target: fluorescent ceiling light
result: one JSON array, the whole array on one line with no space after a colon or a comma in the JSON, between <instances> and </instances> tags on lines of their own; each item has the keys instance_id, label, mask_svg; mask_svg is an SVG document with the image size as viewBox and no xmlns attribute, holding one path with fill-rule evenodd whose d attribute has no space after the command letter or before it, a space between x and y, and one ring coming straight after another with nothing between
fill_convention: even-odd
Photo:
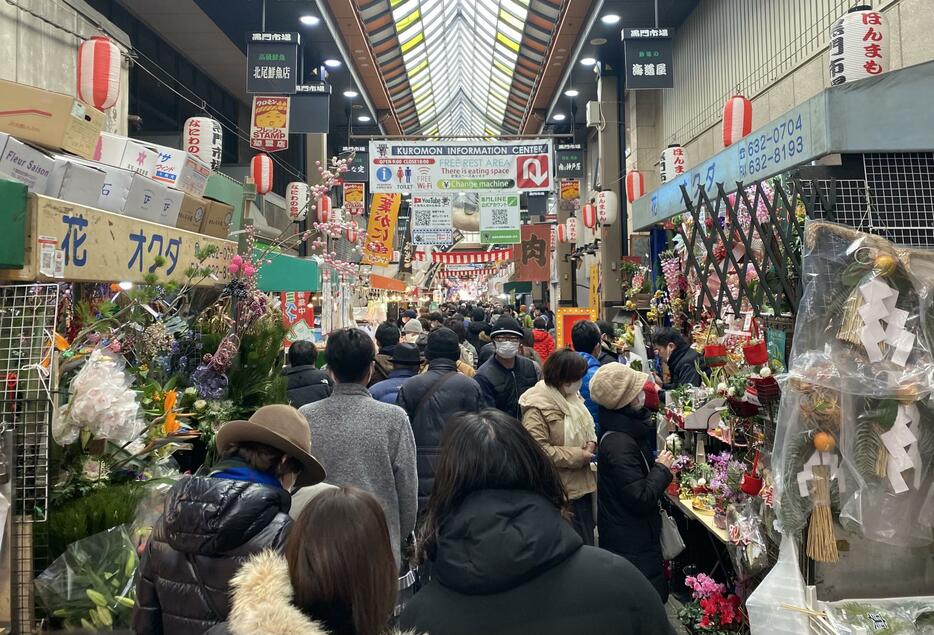
<instances>
[{"instance_id":1,"label":"fluorescent ceiling light","mask_svg":"<svg viewBox=\"0 0 934 635\"><path fill-rule=\"evenodd\" d=\"M552 116L553 120L558 121L563 121L566 119L566 115L561 113L557 113Z\"/></svg>"},{"instance_id":2,"label":"fluorescent ceiling light","mask_svg":"<svg viewBox=\"0 0 934 635\"><path fill-rule=\"evenodd\" d=\"M371 117L367 115L361 115L357 118L359 122L365 122L363 123L369 122L371 121Z\"/></svg>"},{"instance_id":3,"label":"fluorescent ceiling light","mask_svg":"<svg viewBox=\"0 0 934 635\"><path fill-rule=\"evenodd\" d=\"M320 18L316 16L312 15L304 15L299 18L299 20L302 24L308 26L317 26L320 22Z\"/></svg>"},{"instance_id":4,"label":"fluorescent ceiling light","mask_svg":"<svg viewBox=\"0 0 934 635\"><path fill-rule=\"evenodd\" d=\"M352 90L345 90L343 93L344 96L348 98L354 98L358 96L360 94L356 91Z\"/></svg>"},{"instance_id":5,"label":"fluorescent ceiling light","mask_svg":"<svg viewBox=\"0 0 934 635\"><path fill-rule=\"evenodd\" d=\"M331 58L332 59L326 59L323 63L326 67L331 68L335 68L341 66L341 62L339 60Z\"/></svg>"},{"instance_id":6,"label":"fluorescent ceiling light","mask_svg":"<svg viewBox=\"0 0 934 635\"><path fill-rule=\"evenodd\" d=\"M592 57L585 57L580 60L580 64L587 66L594 66L596 63L596 59Z\"/></svg>"},{"instance_id":7,"label":"fluorescent ceiling light","mask_svg":"<svg viewBox=\"0 0 934 635\"><path fill-rule=\"evenodd\" d=\"M610 14L606 14L601 17L601 20L604 24L611 25L617 24L622 18L617 14Z\"/></svg>"},{"instance_id":8,"label":"fluorescent ceiling light","mask_svg":"<svg viewBox=\"0 0 934 635\"><path fill-rule=\"evenodd\" d=\"M579 95L579 91L576 89L569 89L564 92L564 96L571 97L575 97Z\"/></svg>"}]
</instances>

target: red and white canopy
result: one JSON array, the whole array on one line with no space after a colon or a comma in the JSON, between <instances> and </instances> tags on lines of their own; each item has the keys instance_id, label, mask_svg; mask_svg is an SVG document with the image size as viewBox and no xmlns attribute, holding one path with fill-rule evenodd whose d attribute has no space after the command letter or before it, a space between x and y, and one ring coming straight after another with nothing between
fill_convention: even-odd
<instances>
[{"instance_id":1,"label":"red and white canopy","mask_svg":"<svg viewBox=\"0 0 934 635\"><path fill-rule=\"evenodd\" d=\"M513 248L488 251L432 252L432 261L436 263L449 264L468 264L497 262L511 260L513 256ZM415 255L417 260L425 260L426 256L424 251L417 251Z\"/></svg>"}]
</instances>

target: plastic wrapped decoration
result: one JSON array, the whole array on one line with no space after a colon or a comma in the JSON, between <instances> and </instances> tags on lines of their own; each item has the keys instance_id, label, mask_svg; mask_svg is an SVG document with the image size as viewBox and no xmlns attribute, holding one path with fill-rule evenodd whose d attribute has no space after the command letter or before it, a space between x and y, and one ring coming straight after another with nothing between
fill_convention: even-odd
<instances>
[{"instance_id":1,"label":"plastic wrapped decoration","mask_svg":"<svg viewBox=\"0 0 934 635\"><path fill-rule=\"evenodd\" d=\"M821 604L827 619L835 634L843 635L861 635L865 633L889 633L922 634L934 632L934 596L876 599L843 600Z\"/></svg>"},{"instance_id":2,"label":"plastic wrapped decoration","mask_svg":"<svg viewBox=\"0 0 934 635\"><path fill-rule=\"evenodd\" d=\"M804 608L806 604L805 593L805 583L798 566L798 558L794 540L786 534L782 539L778 560L775 566L746 601L751 635L798 635L811 632L806 614L782 608L782 603Z\"/></svg>"},{"instance_id":3,"label":"plastic wrapped decoration","mask_svg":"<svg viewBox=\"0 0 934 635\"><path fill-rule=\"evenodd\" d=\"M807 528L807 556L822 562L836 562L837 519L844 530L887 544L906 547L931 544L934 525L934 485L930 468L934 460L934 408L931 400L933 364L931 352L934 330L930 285L934 280L934 253L897 248L886 240L827 222L809 222L805 234L803 277L807 284L797 318L789 380L781 402L773 459L779 522L784 533L793 535Z\"/></svg>"}]
</instances>

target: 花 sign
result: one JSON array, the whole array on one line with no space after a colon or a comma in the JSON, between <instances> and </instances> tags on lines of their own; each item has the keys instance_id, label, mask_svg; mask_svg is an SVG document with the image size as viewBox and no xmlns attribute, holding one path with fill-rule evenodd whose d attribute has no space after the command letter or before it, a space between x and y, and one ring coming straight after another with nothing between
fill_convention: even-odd
<instances>
[{"instance_id":1,"label":"\u82b1 sign","mask_svg":"<svg viewBox=\"0 0 934 635\"><path fill-rule=\"evenodd\" d=\"M626 89L665 89L673 87L673 56L672 41L668 29L623 29L622 34L624 45L626 65Z\"/></svg>"},{"instance_id":2,"label":"\u82b1 sign","mask_svg":"<svg viewBox=\"0 0 934 635\"><path fill-rule=\"evenodd\" d=\"M415 245L448 245L453 243L452 201L450 195L440 194L431 196L413 196L411 200L412 237Z\"/></svg>"},{"instance_id":3,"label":"\u82b1 sign","mask_svg":"<svg viewBox=\"0 0 934 635\"><path fill-rule=\"evenodd\" d=\"M286 96L255 96L253 102L250 144L252 148L266 152L273 152L286 150L288 145L290 98Z\"/></svg>"},{"instance_id":4,"label":"\u82b1 sign","mask_svg":"<svg viewBox=\"0 0 934 635\"><path fill-rule=\"evenodd\" d=\"M363 264L387 265L391 262L393 254L393 242L401 201L401 194L375 193L372 200L366 240L363 252Z\"/></svg>"},{"instance_id":5,"label":"\u82b1 sign","mask_svg":"<svg viewBox=\"0 0 934 635\"><path fill-rule=\"evenodd\" d=\"M299 33L252 33L248 39L247 52L247 93L295 94L298 80L298 49L300 42Z\"/></svg>"},{"instance_id":6,"label":"\u82b1 sign","mask_svg":"<svg viewBox=\"0 0 934 635\"><path fill-rule=\"evenodd\" d=\"M514 244L521 242L519 194L515 192L504 195L490 194L480 194L479 199L481 243Z\"/></svg>"},{"instance_id":7,"label":"\u82b1 sign","mask_svg":"<svg viewBox=\"0 0 934 635\"><path fill-rule=\"evenodd\" d=\"M552 224L528 224L521 227L522 240L515 256L515 262L516 270L514 280L528 282L546 282L550 279L551 265L551 242Z\"/></svg>"}]
</instances>

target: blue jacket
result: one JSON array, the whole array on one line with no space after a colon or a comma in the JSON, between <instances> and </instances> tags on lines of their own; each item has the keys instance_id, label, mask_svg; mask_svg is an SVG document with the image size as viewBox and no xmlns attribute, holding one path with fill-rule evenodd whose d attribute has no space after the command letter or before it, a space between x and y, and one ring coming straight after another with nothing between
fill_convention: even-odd
<instances>
[{"instance_id":1,"label":"blue jacket","mask_svg":"<svg viewBox=\"0 0 934 635\"><path fill-rule=\"evenodd\" d=\"M396 403L399 390L404 382L408 379L416 375L415 369L397 369L390 372L388 378L373 385L369 389L373 398L383 403L395 405Z\"/></svg>"},{"instance_id":2,"label":"blue jacket","mask_svg":"<svg viewBox=\"0 0 934 635\"><path fill-rule=\"evenodd\" d=\"M590 383L593 377L601 365L598 359L587 353L579 353L588 364L587 372L583 378L580 393L585 402L586 407L593 417L595 424L595 430L598 440L600 437L600 430L598 417L599 413L599 405L591 399L590 392Z\"/></svg>"}]
</instances>

